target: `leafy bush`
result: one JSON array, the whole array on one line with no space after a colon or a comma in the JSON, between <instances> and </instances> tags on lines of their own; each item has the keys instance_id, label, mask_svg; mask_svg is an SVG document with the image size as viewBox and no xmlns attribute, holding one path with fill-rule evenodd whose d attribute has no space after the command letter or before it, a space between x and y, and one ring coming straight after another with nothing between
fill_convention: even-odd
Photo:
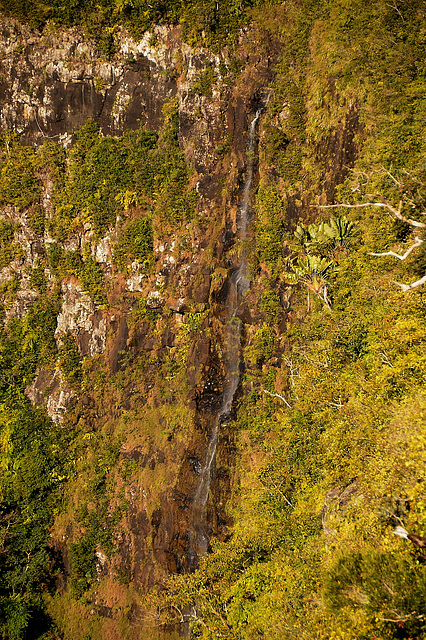
<instances>
[{"instance_id":1,"label":"leafy bush","mask_svg":"<svg viewBox=\"0 0 426 640\"><path fill-rule=\"evenodd\" d=\"M249 348L249 354L250 360L258 366L269 360L272 355L275 341L275 334L272 328L271 329L265 322L255 333L252 344Z\"/></svg>"},{"instance_id":2,"label":"leafy bush","mask_svg":"<svg viewBox=\"0 0 426 640\"><path fill-rule=\"evenodd\" d=\"M280 296L275 291L267 290L262 293L259 305L260 309L266 313L268 322L274 324L278 324L282 315L282 309L280 300Z\"/></svg>"},{"instance_id":3,"label":"leafy bush","mask_svg":"<svg viewBox=\"0 0 426 640\"><path fill-rule=\"evenodd\" d=\"M46 224L46 220L45 213L42 207L34 207L30 215L28 220L30 228L38 235L43 235L45 230Z\"/></svg>"},{"instance_id":4,"label":"leafy bush","mask_svg":"<svg viewBox=\"0 0 426 640\"><path fill-rule=\"evenodd\" d=\"M70 545L71 581L71 588L74 597L80 598L89 587L91 582L96 574L95 558L96 540L90 535L86 534L79 540Z\"/></svg>"},{"instance_id":5,"label":"leafy bush","mask_svg":"<svg viewBox=\"0 0 426 640\"><path fill-rule=\"evenodd\" d=\"M0 170L0 204L11 204L22 210L27 208L38 201L41 189L41 184L35 173L36 163L36 155L34 149L27 146L25 147L20 144L18 135L13 134L4 134L0 141L0 147L2 154L2 164Z\"/></svg>"},{"instance_id":6,"label":"leafy bush","mask_svg":"<svg viewBox=\"0 0 426 640\"><path fill-rule=\"evenodd\" d=\"M123 263L137 261L140 265L150 260L153 250L153 234L152 223L150 219L145 217L140 217L126 224L118 240L114 256L118 263Z\"/></svg>"},{"instance_id":7,"label":"leafy bush","mask_svg":"<svg viewBox=\"0 0 426 640\"><path fill-rule=\"evenodd\" d=\"M46 248L46 251L49 267L58 278L62 278L68 275L73 275L80 280L83 289L92 299L99 306L107 304L106 282L102 266L86 251L84 259L79 251L67 251L62 248L60 244L54 243L49 243Z\"/></svg>"},{"instance_id":8,"label":"leafy bush","mask_svg":"<svg viewBox=\"0 0 426 640\"><path fill-rule=\"evenodd\" d=\"M56 427L38 410L31 406L24 395L10 391L2 394L1 429L2 448L1 513L0 531L2 542L0 557L1 576L0 583L1 594L0 607L2 614L1 628L4 637L21 639L28 627L34 630L40 626L35 621L42 622L44 605L41 596L46 587L51 565L49 538L55 508L59 498L58 490L66 477L66 452L69 435Z\"/></svg>"},{"instance_id":9,"label":"leafy bush","mask_svg":"<svg viewBox=\"0 0 426 640\"><path fill-rule=\"evenodd\" d=\"M61 337L61 345L59 349L59 361L61 369L67 382L72 386L78 386L81 382L83 373L81 360L75 338L72 334L68 334Z\"/></svg>"},{"instance_id":10,"label":"leafy bush","mask_svg":"<svg viewBox=\"0 0 426 640\"><path fill-rule=\"evenodd\" d=\"M14 236L15 230L12 223L4 219L0 219L0 268L7 266L14 260L22 259L24 254L22 248L18 242L14 242Z\"/></svg>"},{"instance_id":11,"label":"leafy bush","mask_svg":"<svg viewBox=\"0 0 426 640\"><path fill-rule=\"evenodd\" d=\"M54 198L56 210L50 229L60 242L70 235L74 228L84 223L90 223L98 235L104 233L115 223L120 212L135 205L140 205L148 209L153 208L157 218L172 225L191 217L197 197L194 191L188 191L187 187L190 176L190 171L178 143L178 120L175 106L165 110L165 125L160 137L155 132L143 130L126 132L121 138L101 137L98 125L90 120L76 133L77 143L70 152L68 170L58 185ZM146 246L135 249L140 254L149 252L149 232Z\"/></svg>"},{"instance_id":12,"label":"leafy bush","mask_svg":"<svg viewBox=\"0 0 426 640\"><path fill-rule=\"evenodd\" d=\"M210 98L212 97L212 85L217 81L217 76L211 63L207 62L204 70L203 71L192 85L191 91L197 94Z\"/></svg>"},{"instance_id":13,"label":"leafy bush","mask_svg":"<svg viewBox=\"0 0 426 640\"><path fill-rule=\"evenodd\" d=\"M256 198L256 207L257 211L256 230L256 252L257 258L260 263L264 263L273 275L278 275L282 270L283 242L286 228L285 219L285 205L281 197L272 184L260 186Z\"/></svg>"},{"instance_id":14,"label":"leafy bush","mask_svg":"<svg viewBox=\"0 0 426 640\"><path fill-rule=\"evenodd\" d=\"M43 262L39 263L31 270L29 284L31 288L36 290L39 294L46 294L48 285Z\"/></svg>"},{"instance_id":15,"label":"leafy bush","mask_svg":"<svg viewBox=\"0 0 426 640\"><path fill-rule=\"evenodd\" d=\"M85 258L79 274L84 291L88 293L94 302L98 305L107 305L108 301L105 290L106 283L104 273L101 265L90 255Z\"/></svg>"}]
</instances>

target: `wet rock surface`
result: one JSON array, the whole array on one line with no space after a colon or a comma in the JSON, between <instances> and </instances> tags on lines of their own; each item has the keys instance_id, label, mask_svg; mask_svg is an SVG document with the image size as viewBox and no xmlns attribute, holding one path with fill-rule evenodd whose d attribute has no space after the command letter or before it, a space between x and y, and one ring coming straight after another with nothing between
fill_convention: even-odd
<instances>
[{"instance_id":1,"label":"wet rock surface","mask_svg":"<svg viewBox=\"0 0 426 640\"><path fill-rule=\"evenodd\" d=\"M106 581L132 583L139 593L161 583L167 574L187 571L194 566L189 559L192 506L225 383L223 349L229 282L235 270L227 256L235 240L237 207L244 178L248 130L259 88L270 82L272 65L251 66L251 78L237 77L233 86L224 83L219 72L219 58L205 51L192 49L182 42L179 28L157 27L155 47L147 33L138 44L124 32L119 35L120 51L111 61L101 60L95 46L77 29L58 33L38 32L4 19L0 31L1 68L0 99L0 128L20 133L22 142L38 146L48 138L66 146L73 144L73 132L90 118L98 122L104 135L115 135L144 126L158 131L162 124L164 103L176 99L178 107L180 144L194 169L193 183L200 197L197 210L198 221L185 224L169 237L154 240L155 273L148 275L134 262L125 274L119 274L113 263L115 231L112 227L103 237L95 237L87 223L63 244L66 251L81 251L85 245L102 268L108 287L108 305L97 305L74 275L62 279L55 337L58 348L66 336L73 336L79 354L95 381L100 367L109 395L94 386L83 390L69 386L59 368L38 370L26 393L35 406L45 405L54 422L78 424L89 430L114 436L118 425L126 424L127 435L120 450L114 500L124 494L127 505L114 539L117 553L112 557L102 548L96 548L96 568L100 594ZM16 239L23 248L23 256L0 273L3 282L18 274L20 289L6 312L8 317L23 317L38 294L30 287L28 274L53 241L47 231L38 235L28 225L28 214L10 207L2 209L1 216L17 225ZM206 510L207 534L226 539L231 522L226 510L234 451L233 436L224 425L217 442L221 462L213 471ZM69 575L68 545L77 539L78 527L63 530L58 524L52 542ZM89 614L108 619L116 617L118 597L110 590L95 601ZM209 60L218 74L210 97L201 94L192 87ZM172 388L159 391L159 380L166 374L172 379L184 352L186 360L185 383L178 393ZM47 178L43 179L41 199L48 220L52 210L52 185ZM169 415L180 402L185 409L185 417L175 424ZM188 338L184 328L194 319L203 316L199 326ZM142 608L134 601L131 614L136 621L141 614ZM49 286L53 286L54 276L46 267L45 276ZM144 301L146 317L138 317L140 299ZM227 153L216 151L226 141ZM243 319L251 319L247 308Z\"/></svg>"}]
</instances>

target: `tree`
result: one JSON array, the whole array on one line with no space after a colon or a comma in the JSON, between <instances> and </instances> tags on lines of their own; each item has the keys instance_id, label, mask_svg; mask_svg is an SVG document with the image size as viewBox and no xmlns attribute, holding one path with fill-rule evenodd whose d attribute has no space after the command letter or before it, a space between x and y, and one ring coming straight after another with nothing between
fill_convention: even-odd
<instances>
[{"instance_id":1,"label":"tree","mask_svg":"<svg viewBox=\"0 0 426 640\"><path fill-rule=\"evenodd\" d=\"M331 218L329 222L322 222L318 225L312 224L307 227L301 224L298 225L294 234L296 239L305 249L307 253L318 253L321 255L331 252L334 258L336 254L336 249L339 250L347 248L355 232L355 225L344 217Z\"/></svg>"},{"instance_id":2,"label":"tree","mask_svg":"<svg viewBox=\"0 0 426 640\"><path fill-rule=\"evenodd\" d=\"M330 205L321 205L317 208L359 208L372 207L383 208L391 214L396 219L408 225L414 229L426 229L426 223L421 222L408 217L402 214L403 199L401 199L397 207L393 205L388 201L380 196L369 194L365 196L373 198L367 202L355 204L342 203ZM413 235L413 245L402 255L390 251L378 253L372 252L368 255L379 257L391 256L404 261L411 253L416 248L423 244L424 240L417 235ZM396 283L404 293L426 283L426 274L411 284ZM422 210L419 215L426 215L426 211Z\"/></svg>"},{"instance_id":3,"label":"tree","mask_svg":"<svg viewBox=\"0 0 426 640\"><path fill-rule=\"evenodd\" d=\"M297 258L297 262L293 266L293 273L287 274L286 277L290 282L301 282L307 287L308 291L307 301L308 313L310 310L310 300L309 291L311 291L320 298L330 310L331 306L327 293L327 289L328 281L327 277L330 270L333 265L333 260L328 260L319 256L306 254L306 256Z\"/></svg>"},{"instance_id":4,"label":"tree","mask_svg":"<svg viewBox=\"0 0 426 640\"><path fill-rule=\"evenodd\" d=\"M294 234L298 246L293 247L297 254L301 246L304 252L304 256L296 255L296 262L292 262L292 273L285 274L287 281L294 283L299 282L304 284L308 290L307 307L310 312L310 303L309 290L319 297L330 310L331 304L327 294L328 276L331 269L338 261L339 253L347 248L355 232L355 225L344 217L333 218L328 222L322 222L318 225L313 223L307 227L299 223Z\"/></svg>"}]
</instances>

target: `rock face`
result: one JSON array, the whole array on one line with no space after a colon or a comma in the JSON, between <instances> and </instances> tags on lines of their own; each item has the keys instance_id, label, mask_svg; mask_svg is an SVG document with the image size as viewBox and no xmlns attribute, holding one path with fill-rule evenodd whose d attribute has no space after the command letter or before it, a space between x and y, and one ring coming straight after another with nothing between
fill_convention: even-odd
<instances>
[{"instance_id":1,"label":"rock face","mask_svg":"<svg viewBox=\"0 0 426 640\"><path fill-rule=\"evenodd\" d=\"M39 141L46 137L59 139L65 144L72 132L90 118L99 121L105 134L118 134L129 128L137 128L141 123L155 129L160 125L162 103L176 94L176 79L170 78L167 71L174 68L173 58L177 51L178 35L175 30L159 29L159 45L155 48L149 46L149 33L139 44L124 35L120 39L120 54L115 62L102 61L94 45L84 39L83 33L76 29L58 34L47 32L37 34L13 22L7 22L2 25L0 45L3 52L0 109L0 121L2 129L13 129L22 134L26 140Z\"/></svg>"},{"instance_id":2,"label":"rock face","mask_svg":"<svg viewBox=\"0 0 426 640\"><path fill-rule=\"evenodd\" d=\"M52 374L42 368L38 372L32 384L27 388L26 393L31 402L36 406L41 406L46 405L46 409L49 416L54 422L63 422L67 411L72 407L73 402L76 398L76 393L63 378L60 369L55 369Z\"/></svg>"},{"instance_id":3,"label":"rock face","mask_svg":"<svg viewBox=\"0 0 426 640\"><path fill-rule=\"evenodd\" d=\"M187 570L189 511L207 448L211 418L218 405L224 375L220 344L223 332L223 284L227 277L226 249L232 247L238 192L242 184L249 115L271 77L273 53L254 64L247 52L245 72L226 84L221 74L221 58L202 50L193 50L181 40L179 28L160 27L137 43L123 31L118 35L119 51L112 61L101 60L94 44L86 40L79 30L37 33L12 21L3 21L0 28L1 70L0 93L0 128L21 134L22 143L38 146L47 138L66 146L73 144L73 132L90 118L98 122L104 135L116 135L143 126L157 131L162 125L164 104L174 100L178 107L180 145L194 169L193 185L199 194L198 221L184 224L169 237L154 239L154 271L150 277L134 263L124 275L113 266L114 228L102 237L96 237L87 224L63 243L63 250L78 252L87 245L109 284L109 306L100 308L73 274L62 279L55 337L59 348L68 335L73 337L90 381L102 374L103 390L93 382L80 391L66 380L59 367L40 367L26 394L36 406L44 405L54 422L79 424L85 431L123 439L116 470L111 472L111 510L125 498L121 522L114 539L117 554L113 557L100 547L96 549L97 594L92 603L96 616L120 619L120 611L130 596L124 588L120 597L109 587L118 575L140 593L163 580L166 574ZM28 275L53 241L48 232L36 234L29 223L30 212L5 207L0 216L16 225L15 239L22 248L22 255L1 271L1 283L17 277L20 287L5 313L7 318L24 316L38 295ZM230 482L228 469L218 468L207 513L212 533L224 538L230 521L225 508ZM68 524L58 523L53 530L53 543L69 570L69 544L76 543L85 530L70 516ZM45 176L40 200L48 220L52 210L52 182ZM214 71L214 81L204 94L194 86L208 64ZM232 437L224 429L220 445L227 467L232 466ZM55 276L45 267L44 272L48 287L54 287ZM141 607L136 601L132 604L135 620Z\"/></svg>"},{"instance_id":4,"label":"rock face","mask_svg":"<svg viewBox=\"0 0 426 640\"><path fill-rule=\"evenodd\" d=\"M95 306L89 295L84 292L78 282L71 280L62 284L62 306L57 319L56 337L60 342L60 337L70 332L77 334L80 351L83 356L92 356L103 353L106 345L107 329L107 320L100 311L96 311Z\"/></svg>"},{"instance_id":5,"label":"rock face","mask_svg":"<svg viewBox=\"0 0 426 640\"><path fill-rule=\"evenodd\" d=\"M135 129L144 126L156 130L162 124L162 110L164 102L175 97L179 100L180 134L198 169L206 171L215 159L213 151L225 126L227 135L234 138L239 152L238 164L242 169L244 144L242 137L246 128L246 107L253 95L240 96L231 101L232 91L225 85L213 87L212 96L208 100L190 89L208 62L212 63L219 78L219 59L206 51L194 50L182 42L179 28L155 27L155 46L150 44L153 35L147 32L138 44L124 32L118 34L119 51L111 62L102 60L94 44L84 38L84 34L77 29L55 34L46 30L39 34L13 21L2 20L0 36L0 48L2 52L0 94L0 125L2 130L13 130L21 134L23 141L38 144L46 137L69 145L71 133L89 119L97 120L104 134L117 135L128 129Z\"/></svg>"}]
</instances>

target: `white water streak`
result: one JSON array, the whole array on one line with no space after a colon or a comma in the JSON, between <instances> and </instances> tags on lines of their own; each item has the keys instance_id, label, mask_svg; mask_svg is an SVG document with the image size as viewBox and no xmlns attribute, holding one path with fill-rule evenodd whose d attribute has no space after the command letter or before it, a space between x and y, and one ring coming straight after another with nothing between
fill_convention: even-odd
<instances>
[{"instance_id":1,"label":"white water streak","mask_svg":"<svg viewBox=\"0 0 426 640\"><path fill-rule=\"evenodd\" d=\"M246 259L246 249L243 244L240 266L231 277L231 288L227 301L228 320L226 327L225 344L226 348L224 362L226 374L224 389L221 404L212 430L205 461L196 493L194 497L194 532L197 539L196 544L197 552L190 550L191 561L195 561L196 556L203 555L207 552L208 540L205 530L205 509L207 502L211 483L212 469L215 461L220 424L230 415L234 398L240 379L241 345L241 320L236 317L241 301L249 289L250 283ZM247 170L239 212L239 218L237 226L239 239L244 243L247 239L249 222L249 206L254 167L254 154L256 142L256 126L261 113L260 108L252 120L250 125L247 149Z\"/></svg>"}]
</instances>

